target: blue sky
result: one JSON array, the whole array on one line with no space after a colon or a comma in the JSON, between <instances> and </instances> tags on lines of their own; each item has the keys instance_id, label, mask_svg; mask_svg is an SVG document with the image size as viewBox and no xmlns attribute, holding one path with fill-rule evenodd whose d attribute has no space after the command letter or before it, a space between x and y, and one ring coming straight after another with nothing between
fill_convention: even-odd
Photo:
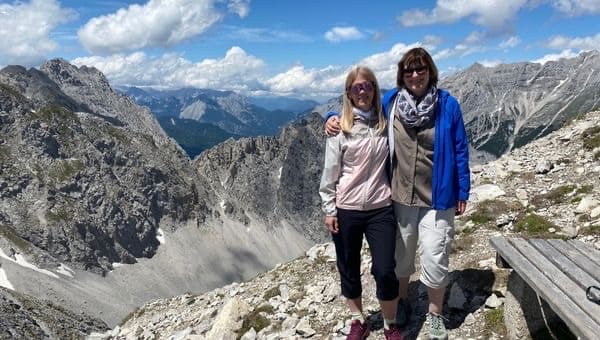
<instances>
[{"instance_id":1,"label":"blue sky","mask_svg":"<svg viewBox=\"0 0 600 340\"><path fill-rule=\"evenodd\" d=\"M78 65L94 66L103 72L113 85L151 86L161 88L178 88L188 86L235 91L248 95L283 95L323 100L340 94L345 75L353 65L362 64L374 69L383 89L395 85L396 64L404 52L415 46L423 46L429 50L443 75L468 67L476 62L487 66L524 61L545 62L563 57L573 57L582 51L600 48L600 0L502 0L372 1L204 0L146 0L130 1L30 0L26 1L0 1L0 66L11 64L38 66L45 60L60 57Z\"/></svg>"}]
</instances>

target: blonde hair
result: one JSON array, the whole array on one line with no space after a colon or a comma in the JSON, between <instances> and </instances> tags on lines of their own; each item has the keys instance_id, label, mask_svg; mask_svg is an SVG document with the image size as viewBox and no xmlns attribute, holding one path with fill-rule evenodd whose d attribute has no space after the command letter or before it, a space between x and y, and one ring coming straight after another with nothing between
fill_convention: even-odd
<instances>
[{"instance_id":1,"label":"blonde hair","mask_svg":"<svg viewBox=\"0 0 600 340\"><path fill-rule=\"evenodd\" d=\"M355 106L350 97L350 88L358 76L361 75L372 83L374 90L372 109L378 117L377 130L378 133L382 133L385 129L386 125L386 121L382 110L380 90L377 80L374 73L370 68L363 66L356 66L347 75L345 83L345 89L343 97L342 114L340 120L341 129L344 133L348 133L351 131L354 121L354 116L353 109Z\"/></svg>"}]
</instances>

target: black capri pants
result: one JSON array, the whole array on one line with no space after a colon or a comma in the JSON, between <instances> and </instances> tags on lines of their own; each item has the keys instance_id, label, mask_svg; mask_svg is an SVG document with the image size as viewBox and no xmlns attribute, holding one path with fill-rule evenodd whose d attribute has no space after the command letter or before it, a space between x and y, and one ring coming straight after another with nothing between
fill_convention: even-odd
<instances>
[{"instance_id":1,"label":"black capri pants","mask_svg":"<svg viewBox=\"0 0 600 340\"><path fill-rule=\"evenodd\" d=\"M337 215L339 227L339 232L331 235L336 248L337 264L341 281L341 291L343 296L349 299L354 299L360 297L362 293L362 289L360 273L361 251L364 234L369 245L372 259L371 273L374 277L376 284L376 295L379 300L387 301L395 299L398 295L398 282L395 272L395 251L397 227L392 206L366 211L337 209Z\"/></svg>"}]
</instances>

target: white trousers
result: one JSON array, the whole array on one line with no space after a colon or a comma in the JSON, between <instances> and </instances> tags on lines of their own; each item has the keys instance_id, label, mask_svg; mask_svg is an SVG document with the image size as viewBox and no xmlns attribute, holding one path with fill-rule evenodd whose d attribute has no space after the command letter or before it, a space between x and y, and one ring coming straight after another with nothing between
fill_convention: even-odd
<instances>
[{"instance_id":1,"label":"white trousers","mask_svg":"<svg viewBox=\"0 0 600 340\"><path fill-rule=\"evenodd\" d=\"M396 261L396 274L398 278L406 278L415 272L415 260L417 249L417 243L420 242L420 252L421 268L420 279L422 283L428 287L436 289L445 287L448 282L448 269L450 249L454 234L455 207L446 210L409 206L394 202L394 209L398 228L395 257Z\"/></svg>"}]
</instances>

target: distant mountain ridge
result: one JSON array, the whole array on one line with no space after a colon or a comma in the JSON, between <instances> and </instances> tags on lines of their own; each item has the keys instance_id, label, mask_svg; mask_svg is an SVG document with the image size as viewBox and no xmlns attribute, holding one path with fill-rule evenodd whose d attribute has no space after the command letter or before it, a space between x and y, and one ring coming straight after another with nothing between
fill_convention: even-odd
<instances>
[{"instance_id":1,"label":"distant mountain ridge","mask_svg":"<svg viewBox=\"0 0 600 340\"><path fill-rule=\"evenodd\" d=\"M583 53L574 58L551 61L544 64L528 63L503 64L495 67L486 67L476 64L467 69L442 80L440 86L448 89L460 102L471 143L476 149L490 153L497 157L510 150L522 146L559 128L580 114L600 109L600 52L593 51Z\"/></svg>"},{"instance_id":2,"label":"distant mountain ridge","mask_svg":"<svg viewBox=\"0 0 600 340\"><path fill-rule=\"evenodd\" d=\"M274 135L278 134L283 126L297 118L317 103L310 101L303 101L286 98L282 99L272 98L250 98L231 91L219 91L206 89L186 88L170 90L143 89L135 87L116 87L119 91L129 96L139 105L148 107L158 119L160 124L167 133L182 145L190 157L194 158L198 153L231 137L242 136ZM201 139L202 135L211 137Z\"/></svg>"}]
</instances>

